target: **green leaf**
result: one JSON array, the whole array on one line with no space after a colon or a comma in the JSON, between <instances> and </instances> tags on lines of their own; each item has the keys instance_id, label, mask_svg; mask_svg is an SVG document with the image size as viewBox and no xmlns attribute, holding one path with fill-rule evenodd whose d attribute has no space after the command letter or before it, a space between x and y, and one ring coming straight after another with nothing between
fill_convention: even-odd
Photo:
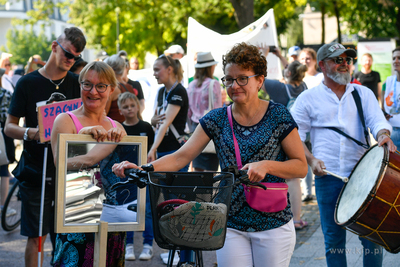
<instances>
[{"instance_id":1,"label":"green leaf","mask_svg":"<svg viewBox=\"0 0 400 267\"><path fill-rule=\"evenodd\" d=\"M222 234L223 230L223 228L222 228L218 229L218 230L214 232L213 236L218 236Z\"/></svg>"}]
</instances>

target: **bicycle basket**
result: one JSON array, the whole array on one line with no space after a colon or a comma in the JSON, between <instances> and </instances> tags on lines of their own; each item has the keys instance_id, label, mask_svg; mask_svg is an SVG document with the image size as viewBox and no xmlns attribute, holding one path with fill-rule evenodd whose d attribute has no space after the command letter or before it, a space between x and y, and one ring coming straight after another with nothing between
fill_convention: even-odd
<instances>
[{"instance_id":1,"label":"bicycle basket","mask_svg":"<svg viewBox=\"0 0 400 267\"><path fill-rule=\"evenodd\" d=\"M224 245L226 233L226 227L234 179L232 173L206 172L151 172L149 175L149 189L153 220L153 228L155 240L159 247L166 249L182 249L213 250L220 249Z\"/></svg>"}]
</instances>

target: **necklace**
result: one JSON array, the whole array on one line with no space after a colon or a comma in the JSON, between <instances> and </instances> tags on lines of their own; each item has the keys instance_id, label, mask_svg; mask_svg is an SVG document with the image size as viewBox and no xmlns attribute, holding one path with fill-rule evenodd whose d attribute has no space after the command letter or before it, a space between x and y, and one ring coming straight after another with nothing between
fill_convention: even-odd
<instances>
[{"instance_id":1,"label":"necklace","mask_svg":"<svg viewBox=\"0 0 400 267\"><path fill-rule=\"evenodd\" d=\"M251 119L247 125L248 127L252 124L251 123L255 117L258 113L259 109L261 105L261 104L260 102L257 108L256 112Z\"/></svg>"},{"instance_id":2,"label":"necklace","mask_svg":"<svg viewBox=\"0 0 400 267\"><path fill-rule=\"evenodd\" d=\"M248 123L247 124L246 126L249 127L251 124L254 118L255 118L259 111L261 104L260 102L255 113Z\"/></svg>"},{"instance_id":3,"label":"necklace","mask_svg":"<svg viewBox=\"0 0 400 267\"><path fill-rule=\"evenodd\" d=\"M46 77L52 84L56 86L56 90L60 89L59 88L59 85L61 85L65 79L66 76L63 78L59 84L54 83L49 77L49 75L48 75L46 70L46 66L43 67L45 73L47 77Z\"/></svg>"}]
</instances>

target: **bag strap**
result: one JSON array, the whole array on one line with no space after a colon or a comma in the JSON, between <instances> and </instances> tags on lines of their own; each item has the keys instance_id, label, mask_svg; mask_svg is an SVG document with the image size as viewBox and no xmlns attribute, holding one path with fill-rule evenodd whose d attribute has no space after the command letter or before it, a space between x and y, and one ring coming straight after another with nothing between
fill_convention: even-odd
<instances>
[{"instance_id":1,"label":"bag strap","mask_svg":"<svg viewBox=\"0 0 400 267\"><path fill-rule=\"evenodd\" d=\"M174 135L177 140L180 136L175 127L171 122L171 125L169 127Z\"/></svg>"},{"instance_id":2,"label":"bag strap","mask_svg":"<svg viewBox=\"0 0 400 267\"><path fill-rule=\"evenodd\" d=\"M240 150L238 144L238 143L233 130L233 126L232 111L231 112L232 105L229 105L227 108L228 118L229 122L232 132L234 144L236 158L238 170L242 168L242 163L240 154Z\"/></svg>"},{"instance_id":3,"label":"bag strap","mask_svg":"<svg viewBox=\"0 0 400 267\"><path fill-rule=\"evenodd\" d=\"M361 101L361 99L358 92L356 88L354 88L354 89L352 92L353 97L355 101L360 119L364 129L364 133L366 141L368 148L370 147L369 140L369 134L367 130L364 118L364 116Z\"/></svg>"},{"instance_id":4,"label":"bag strap","mask_svg":"<svg viewBox=\"0 0 400 267\"><path fill-rule=\"evenodd\" d=\"M210 112L213 108L214 110L214 104L213 87L215 81L216 80L212 79L209 84L208 93L209 94L208 97L209 102L208 109Z\"/></svg>"},{"instance_id":5,"label":"bag strap","mask_svg":"<svg viewBox=\"0 0 400 267\"><path fill-rule=\"evenodd\" d=\"M365 144L359 141L345 133L339 129L335 127L323 127L329 129L330 129L348 138L353 141L358 145L364 148L368 149L369 147L369 145L367 144Z\"/></svg>"},{"instance_id":6,"label":"bag strap","mask_svg":"<svg viewBox=\"0 0 400 267\"><path fill-rule=\"evenodd\" d=\"M285 86L289 99L289 100L293 97L291 95L288 87L286 83Z\"/></svg>"},{"instance_id":7,"label":"bag strap","mask_svg":"<svg viewBox=\"0 0 400 267\"><path fill-rule=\"evenodd\" d=\"M4 76L3 76L11 85L13 89L14 91L15 89L15 87L12 81L6 77Z\"/></svg>"},{"instance_id":8,"label":"bag strap","mask_svg":"<svg viewBox=\"0 0 400 267\"><path fill-rule=\"evenodd\" d=\"M368 131L367 131L365 122L362 108L361 99L359 95L357 90L355 88L352 92L353 97L358 111L359 117L363 126L364 130L365 139L367 144L365 144L359 141L345 133L339 129L335 127L323 127L329 129L330 129L348 138L360 146L367 149L370 148Z\"/></svg>"},{"instance_id":9,"label":"bag strap","mask_svg":"<svg viewBox=\"0 0 400 267\"><path fill-rule=\"evenodd\" d=\"M124 89L125 91L123 92L128 92L128 90L126 86L122 83L119 83L119 85L121 85Z\"/></svg>"}]
</instances>

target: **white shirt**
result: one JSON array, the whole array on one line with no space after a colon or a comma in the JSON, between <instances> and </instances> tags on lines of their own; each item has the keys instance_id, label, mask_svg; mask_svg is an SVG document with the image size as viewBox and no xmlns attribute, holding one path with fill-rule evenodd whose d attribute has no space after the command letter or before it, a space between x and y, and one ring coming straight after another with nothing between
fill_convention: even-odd
<instances>
[{"instance_id":1,"label":"white shirt","mask_svg":"<svg viewBox=\"0 0 400 267\"><path fill-rule=\"evenodd\" d=\"M12 77L7 74L5 74L1 77L2 87L7 90L12 94L13 94L14 90L14 88L15 84L13 87L12 81Z\"/></svg>"},{"instance_id":2,"label":"white shirt","mask_svg":"<svg viewBox=\"0 0 400 267\"><path fill-rule=\"evenodd\" d=\"M306 138L306 133L310 131L313 155L324 162L327 170L342 176L349 176L352 169L366 150L353 141L334 131L322 127L336 127L357 140L366 143L364 132L354 99L351 93L356 87L360 96L366 125L376 139L377 134L380 130L385 129L392 131L392 127L386 120L372 91L366 87L352 84L347 84L345 93L339 101L335 93L323 83L317 86L317 87L304 91L297 99L291 111L293 117L298 124L300 137L303 142Z\"/></svg>"},{"instance_id":3,"label":"white shirt","mask_svg":"<svg viewBox=\"0 0 400 267\"><path fill-rule=\"evenodd\" d=\"M386 81L386 86L384 98L384 108L387 113L393 116L393 117L389 119L389 123L394 127L400 127L400 82L396 80L398 79L396 75L392 76L389 76ZM396 96L394 96L394 88L396 88Z\"/></svg>"},{"instance_id":4,"label":"white shirt","mask_svg":"<svg viewBox=\"0 0 400 267\"><path fill-rule=\"evenodd\" d=\"M306 83L307 87L308 88L312 88L317 86L322 82L324 78L323 73L320 72L313 76L306 76L303 78L303 82Z\"/></svg>"}]
</instances>

